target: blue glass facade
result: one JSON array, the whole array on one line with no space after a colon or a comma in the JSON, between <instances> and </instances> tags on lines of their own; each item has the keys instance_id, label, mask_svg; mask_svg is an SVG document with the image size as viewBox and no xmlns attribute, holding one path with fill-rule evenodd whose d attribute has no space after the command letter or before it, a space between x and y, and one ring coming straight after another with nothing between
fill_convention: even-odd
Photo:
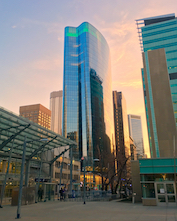
<instances>
[{"instance_id":1,"label":"blue glass facade","mask_svg":"<svg viewBox=\"0 0 177 221\"><path fill-rule=\"evenodd\" d=\"M98 158L100 153L107 151L111 151L113 147L113 136L114 132L113 123L112 87L111 83L110 60L110 54L108 44L100 32L90 24L85 22L78 27L65 27L64 61L63 97L63 135L73 140L76 140L78 144L77 149L73 151L74 158L79 159L83 156L87 158L89 165L93 165L93 159Z\"/></svg>"},{"instance_id":2,"label":"blue glass facade","mask_svg":"<svg viewBox=\"0 0 177 221\"><path fill-rule=\"evenodd\" d=\"M154 102L153 98L151 84L152 84L150 75L148 56L148 52L158 49L165 49L166 60L169 77L169 80L173 105L173 108L176 126L177 126L177 18L175 18L175 14L171 14L169 15L159 16L151 18L148 18L137 20L137 23L140 35L140 42L142 46L142 51L144 52L147 80L148 89L145 88L144 79L144 70L142 70L143 85L144 91L145 103L147 122L148 125L149 123L149 114L151 111L152 128L150 129L149 125L148 126L149 139L151 152L152 152L152 133L155 145L156 157L160 157L159 150L158 135L156 127L156 118L154 112ZM150 105L148 110L146 94L147 96L147 89L149 94L149 103Z\"/></svg>"}]
</instances>

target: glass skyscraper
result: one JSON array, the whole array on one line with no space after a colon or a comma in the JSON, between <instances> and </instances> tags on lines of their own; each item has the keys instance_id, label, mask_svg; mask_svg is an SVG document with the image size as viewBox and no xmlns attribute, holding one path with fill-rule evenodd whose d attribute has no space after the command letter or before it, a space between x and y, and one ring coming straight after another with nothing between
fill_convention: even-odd
<instances>
[{"instance_id":1,"label":"glass skyscraper","mask_svg":"<svg viewBox=\"0 0 177 221\"><path fill-rule=\"evenodd\" d=\"M138 156L143 156L144 154L144 150L143 137L141 121L141 116L129 114L128 117L129 129L129 133L130 135L133 139L134 143L136 146L136 152Z\"/></svg>"},{"instance_id":2,"label":"glass skyscraper","mask_svg":"<svg viewBox=\"0 0 177 221\"><path fill-rule=\"evenodd\" d=\"M173 157L173 139L176 135L177 117L177 18L175 18L175 14L166 15L142 19L136 20L137 24L141 47L143 54L143 64L142 75L144 92L144 96L148 129L150 147L151 157Z\"/></svg>"},{"instance_id":3,"label":"glass skyscraper","mask_svg":"<svg viewBox=\"0 0 177 221\"><path fill-rule=\"evenodd\" d=\"M73 140L76 140L78 144L77 148L73 150L73 155L75 159L79 159L83 156L87 158L88 165L93 166L93 160L98 158L109 152L113 151L114 138L113 115L112 92L110 61L110 54L108 45L104 37L97 29L87 22L83 22L79 27L65 27L64 61L63 97L63 135ZM102 157L102 161L104 161L104 157Z\"/></svg>"}]
</instances>

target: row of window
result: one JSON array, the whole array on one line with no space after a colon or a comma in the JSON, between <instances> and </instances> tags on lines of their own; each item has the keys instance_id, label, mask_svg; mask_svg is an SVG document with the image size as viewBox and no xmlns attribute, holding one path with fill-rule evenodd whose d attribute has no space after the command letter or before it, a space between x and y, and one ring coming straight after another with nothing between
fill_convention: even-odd
<instances>
[{"instance_id":1,"label":"row of window","mask_svg":"<svg viewBox=\"0 0 177 221\"><path fill-rule=\"evenodd\" d=\"M63 168L66 169L70 170L70 165L66 164L68 163L63 162ZM55 167L60 168L61 164L61 162L60 161L56 161L55 163ZM72 165L73 170L79 171L77 170L79 170L79 166L77 165Z\"/></svg>"},{"instance_id":2,"label":"row of window","mask_svg":"<svg viewBox=\"0 0 177 221\"><path fill-rule=\"evenodd\" d=\"M61 176L62 179L66 179L70 180L70 174L68 174L62 173L62 178ZM81 179L80 178L80 176L78 175L74 175L73 174L72 179L77 180ZM56 172L55 174L55 178L60 178L60 175L61 174Z\"/></svg>"}]
</instances>

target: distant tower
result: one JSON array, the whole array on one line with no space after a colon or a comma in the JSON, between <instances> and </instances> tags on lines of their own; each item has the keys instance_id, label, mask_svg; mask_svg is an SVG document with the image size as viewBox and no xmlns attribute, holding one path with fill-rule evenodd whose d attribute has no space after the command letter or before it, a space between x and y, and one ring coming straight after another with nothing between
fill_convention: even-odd
<instances>
[{"instance_id":1,"label":"distant tower","mask_svg":"<svg viewBox=\"0 0 177 221\"><path fill-rule=\"evenodd\" d=\"M130 135L133 139L136 146L136 149L137 155L141 155L142 157L144 155L144 151L143 136L142 131L141 116L135 115L128 114L130 115L128 115L129 129L129 133Z\"/></svg>"},{"instance_id":2,"label":"distant tower","mask_svg":"<svg viewBox=\"0 0 177 221\"><path fill-rule=\"evenodd\" d=\"M51 111L42 105L40 104L36 104L32 105L20 106L20 116L22 116L42 126L48 129L50 129L51 117Z\"/></svg>"},{"instance_id":3,"label":"distant tower","mask_svg":"<svg viewBox=\"0 0 177 221\"><path fill-rule=\"evenodd\" d=\"M63 104L62 106L63 98L63 91L61 90L62 91L57 91L51 92L50 97L50 102L51 118L51 130L61 135L62 135L62 108Z\"/></svg>"},{"instance_id":4,"label":"distant tower","mask_svg":"<svg viewBox=\"0 0 177 221\"><path fill-rule=\"evenodd\" d=\"M130 154L130 142L128 125L127 112L126 106L126 102L122 92L113 91L113 97L114 115L114 121L115 131L116 149L116 153L118 157L122 155L123 156L128 157Z\"/></svg>"}]
</instances>

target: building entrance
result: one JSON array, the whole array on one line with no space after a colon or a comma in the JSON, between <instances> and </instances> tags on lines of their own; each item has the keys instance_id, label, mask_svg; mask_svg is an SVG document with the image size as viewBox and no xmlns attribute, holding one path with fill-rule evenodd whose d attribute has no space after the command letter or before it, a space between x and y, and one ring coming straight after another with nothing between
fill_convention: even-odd
<instances>
[{"instance_id":1,"label":"building entrance","mask_svg":"<svg viewBox=\"0 0 177 221\"><path fill-rule=\"evenodd\" d=\"M175 199L176 193L175 189L174 182L160 182L158 183L159 182L155 183L155 185L156 199L158 204L161 203L175 203Z\"/></svg>"}]
</instances>

